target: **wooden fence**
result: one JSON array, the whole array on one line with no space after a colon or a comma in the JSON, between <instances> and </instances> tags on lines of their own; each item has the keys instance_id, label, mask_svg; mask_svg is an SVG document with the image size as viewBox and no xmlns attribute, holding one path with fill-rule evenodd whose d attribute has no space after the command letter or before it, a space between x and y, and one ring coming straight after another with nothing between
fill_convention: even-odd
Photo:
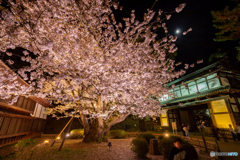
<instances>
[{"instance_id":1,"label":"wooden fence","mask_svg":"<svg viewBox=\"0 0 240 160\"><path fill-rule=\"evenodd\" d=\"M54 139L59 135L57 134L43 134L42 133L41 138L47 138Z\"/></svg>"},{"instance_id":2,"label":"wooden fence","mask_svg":"<svg viewBox=\"0 0 240 160\"><path fill-rule=\"evenodd\" d=\"M29 138L34 138L39 137L41 136L41 132L24 132L26 133L15 134L13 135L1 136L0 143L0 148L4 146L16 143L21 140L23 140Z\"/></svg>"}]
</instances>

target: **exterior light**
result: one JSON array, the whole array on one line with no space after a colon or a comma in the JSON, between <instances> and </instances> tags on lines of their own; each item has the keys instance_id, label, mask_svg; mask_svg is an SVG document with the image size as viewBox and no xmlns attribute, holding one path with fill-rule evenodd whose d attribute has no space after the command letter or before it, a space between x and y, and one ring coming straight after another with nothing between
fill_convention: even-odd
<instances>
[{"instance_id":1,"label":"exterior light","mask_svg":"<svg viewBox=\"0 0 240 160\"><path fill-rule=\"evenodd\" d=\"M47 140L45 140L44 143L46 144L50 141Z\"/></svg>"},{"instance_id":2,"label":"exterior light","mask_svg":"<svg viewBox=\"0 0 240 160\"><path fill-rule=\"evenodd\" d=\"M167 137L170 135L168 134L164 135Z\"/></svg>"},{"instance_id":3,"label":"exterior light","mask_svg":"<svg viewBox=\"0 0 240 160\"><path fill-rule=\"evenodd\" d=\"M109 149L109 151L111 146L112 146L111 142L108 143Z\"/></svg>"},{"instance_id":4,"label":"exterior light","mask_svg":"<svg viewBox=\"0 0 240 160\"><path fill-rule=\"evenodd\" d=\"M58 141L60 138L61 137L57 137Z\"/></svg>"},{"instance_id":5,"label":"exterior light","mask_svg":"<svg viewBox=\"0 0 240 160\"><path fill-rule=\"evenodd\" d=\"M69 137L70 136L69 132L67 135L66 133L66 137Z\"/></svg>"}]
</instances>

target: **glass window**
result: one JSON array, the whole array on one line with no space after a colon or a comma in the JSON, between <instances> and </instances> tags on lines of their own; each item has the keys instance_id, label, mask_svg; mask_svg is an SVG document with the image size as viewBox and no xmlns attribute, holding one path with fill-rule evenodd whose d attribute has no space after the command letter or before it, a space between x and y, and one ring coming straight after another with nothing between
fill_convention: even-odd
<instances>
[{"instance_id":1,"label":"glass window","mask_svg":"<svg viewBox=\"0 0 240 160\"><path fill-rule=\"evenodd\" d=\"M208 90L208 87L206 82L203 82L198 84L198 88L199 92L203 91Z\"/></svg>"},{"instance_id":2,"label":"glass window","mask_svg":"<svg viewBox=\"0 0 240 160\"><path fill-rule=\"evenodd\" d=\"M181 93L180 90L176 90L178 91L174 91L174 93L177 97L181 97Z\"/></svg>"},{"instance_id":3,"label":"glass window","mask_svg":"<svg viewBox=\"0 0 240 160\"><path fill-rule=\"evenodd\" d=\"M175 87L174 90L175 91L181 89L179 87Z\"/></svg>"},{"instance_id":4,"label":"glass window","mask_svg":"<svg viewBox=\"0 0 240 160\"><path fill-rule=\"evenodd\" d=\"M217 78L217 73L213 73L215 74L212 74L208 76L207 75L207 80L214 78Z\"/></svg>"},{"instance_id":5,"label":"glass window","mask_svg":"<svg viewBox=\"0 0 240 160\"><path fill-rule=\"evenodd\" d=\"M193 82L188 83L188 86L197 84L194 82L196 81L191 81Z\"/></svg>"},{"instance_id":6,"label":"glass window","mask_svg":"<svg viewBox=\"0 0 240 160\"><path fill-rule=\"evenodd\" d=\"M184 87L185 88L181 89L182 96L189 95L189 93L188 89L187 89Z\"/></svg>"},{"instance_id":7,"label":"glass window","mask_svg":"<svg viewBox=\"0 0 240 160\"><path fill-rule=\"evenodd\" d=\"M166 101L168 99L168 95L164 95L163 97L163 101Z\"/></svg>"},{"instance_id":8,"label":"glass window","mask_svg":"<svg viewBox=\"0 0 240 160\"><path fill-rule=\"evenodd\" d=\"M164 117L167 117L167 113L165 112L161 114L163 118Z\"/></svg>"},{"instance_id":9,"label":"glass window","mask_svg":"<svg viewBox=\"0 0 240 160\"><path fill-rule=\"evenodd\" d=\"M161 122L162 126L168 126L168 122L167 118L162 118L161 120L162 124Z\"/></svg>"},{"instance_id":10,"label":"glass window","mask_svg":"<svg viewBox=\"0 0 240 160\"><path fill-rule=\"evenodd\" d=\"M206 81L205 77L203 78L201 78L196 81L198 83Z\"/></svg>"},{"instance_id":11,"label":"glass window","mask_svg":"<svg viewBox=\"0 0 240 160\"><path fill-rule=\"evenodd\" d=\"M213 109L213 113L214 113L228 112L228 110L224 99L220 99L222 100L211 101L212 109Z\"/></svg>"},{"instance_id":12,"label":"glass window","mask_svg":"<svg viewBox=\"0 0 240 160\"><path fill-rule=\"evenodd\" d=\"M189 86L189 90L190 94L197 93L197 86L195 85L191 85L193 86Z\"/></svg>"},{"instance_id":13,"label":"glass window","mask_svg":"<svg viewBox=\"0 0 240 160\"><path fill-rule=\"evenodd\" d=\"M215 79L212 79L208 81L209 89L215 88L221 86L220 82L218 78L213 78Z\"/></svg>"}]
</instances>

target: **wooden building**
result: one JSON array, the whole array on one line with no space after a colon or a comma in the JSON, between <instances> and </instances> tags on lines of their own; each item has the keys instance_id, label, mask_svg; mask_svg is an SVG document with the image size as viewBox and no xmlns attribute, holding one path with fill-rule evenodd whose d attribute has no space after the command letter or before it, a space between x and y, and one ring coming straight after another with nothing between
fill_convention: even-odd
<instances>
[{"instance_id":1,"label":"wooden building","mask_svg":"<svg viewBox=\"0 0 240 160\"><path fill-rule=\"evenodd\" d=\"M50 105L46 100L34 97L30 97L28 98L21 96L20 96L15 104L11 105L6 103L6 100L4 100L0 99L0 147L13 143L15 143L20 140L27 138L40 136L42 131L44 130L45 125L47 116L44 114L45 108L46 107L51 107L51 103ZM0 72L2 68L3 69L11 70L8 66L1 61L0 62ZM18 83L19 81L23 85L29 85L19 77L17 79Z\"/></svg>"},{"instance_id":2,"label":"wooden building","mask_svg":"<svg viewBox=\"0 0 240 160\"><path fill-rule=\"evenodd\" d=\"M181 123L183 123L190 126L190 131L198 131L198 125L204 120L205 126L209 126L214 125L218 128L228 130L230 124L234 127L236 127L236 122L240 121L240 76L240 71L228 61L224 61L222 60L198 70L194 72L175 80L166 85L171 88L168 95L164 95L160 100L164 110L165 108L167 111L166 115L161 115L160 119L162 128L166 130L172 130L172 122L176 122L178 130L180 131ZM174 89L171 87L175 85ZM183 82L185 86L182 84Z\"/></svg>"}]
</instances>

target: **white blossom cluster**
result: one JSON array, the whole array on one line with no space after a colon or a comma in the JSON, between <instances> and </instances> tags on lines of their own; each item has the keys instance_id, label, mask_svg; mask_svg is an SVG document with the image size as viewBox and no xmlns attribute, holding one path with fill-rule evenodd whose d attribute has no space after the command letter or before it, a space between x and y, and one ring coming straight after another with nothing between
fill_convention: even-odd
<instances>
[{"instance_id":1,"label":"white blossom cluster","mask_svg":"<svg viewBox=\"0 0 240 160\"><path fill-rule=\"evenodd\" d=\"M21 60L29 63L32 65L18 70L16 73L8 74L1 70L0 74L0 86L1 98L16 101L9 95L16 95L35 96L44 98L57 104L57 107L48 109L48 113L58 118L61 112L62 117L88 115L90 119L100 117L104 119L108 119L116 115L131 114L143 117L147 115L154 116L158 116L162 111L158 99L164 93L168 93L168 89L162 85L184 74L185 70L175 71L174 61L166 57L166 50L173 54L177 49L174 43L178 38L169 34L163 19L172 17L170 14L160 17L165 14L160 10L156 13L150 9L144 15L144 19L142 22L135 19L134 10L129 18L124 18L124 24L117 22L113 13L112 6L116 9L119 8L117 2L110 0L37 0L33 1L27 0L9 0L10 9L6 9L2 11L0 23L0 51L5 52L9 48L21 47L27 49L23 53ZM30 86L26 87L13 83L17 72ZM159 28L163 28L167 36L159 40L155 31ZM186 4L181 4L175 11L180 12ZM31 58L29 52L33 53L38 57L35 59ZM6 54L11 57L11 52ZM69 109L75 110L69 113ZM11 64L14 62L10 61L7 63ZM151 96L157 97L154 100ZM12 83L5 83L7 81Z\"/></svg>"}]
</instances>

